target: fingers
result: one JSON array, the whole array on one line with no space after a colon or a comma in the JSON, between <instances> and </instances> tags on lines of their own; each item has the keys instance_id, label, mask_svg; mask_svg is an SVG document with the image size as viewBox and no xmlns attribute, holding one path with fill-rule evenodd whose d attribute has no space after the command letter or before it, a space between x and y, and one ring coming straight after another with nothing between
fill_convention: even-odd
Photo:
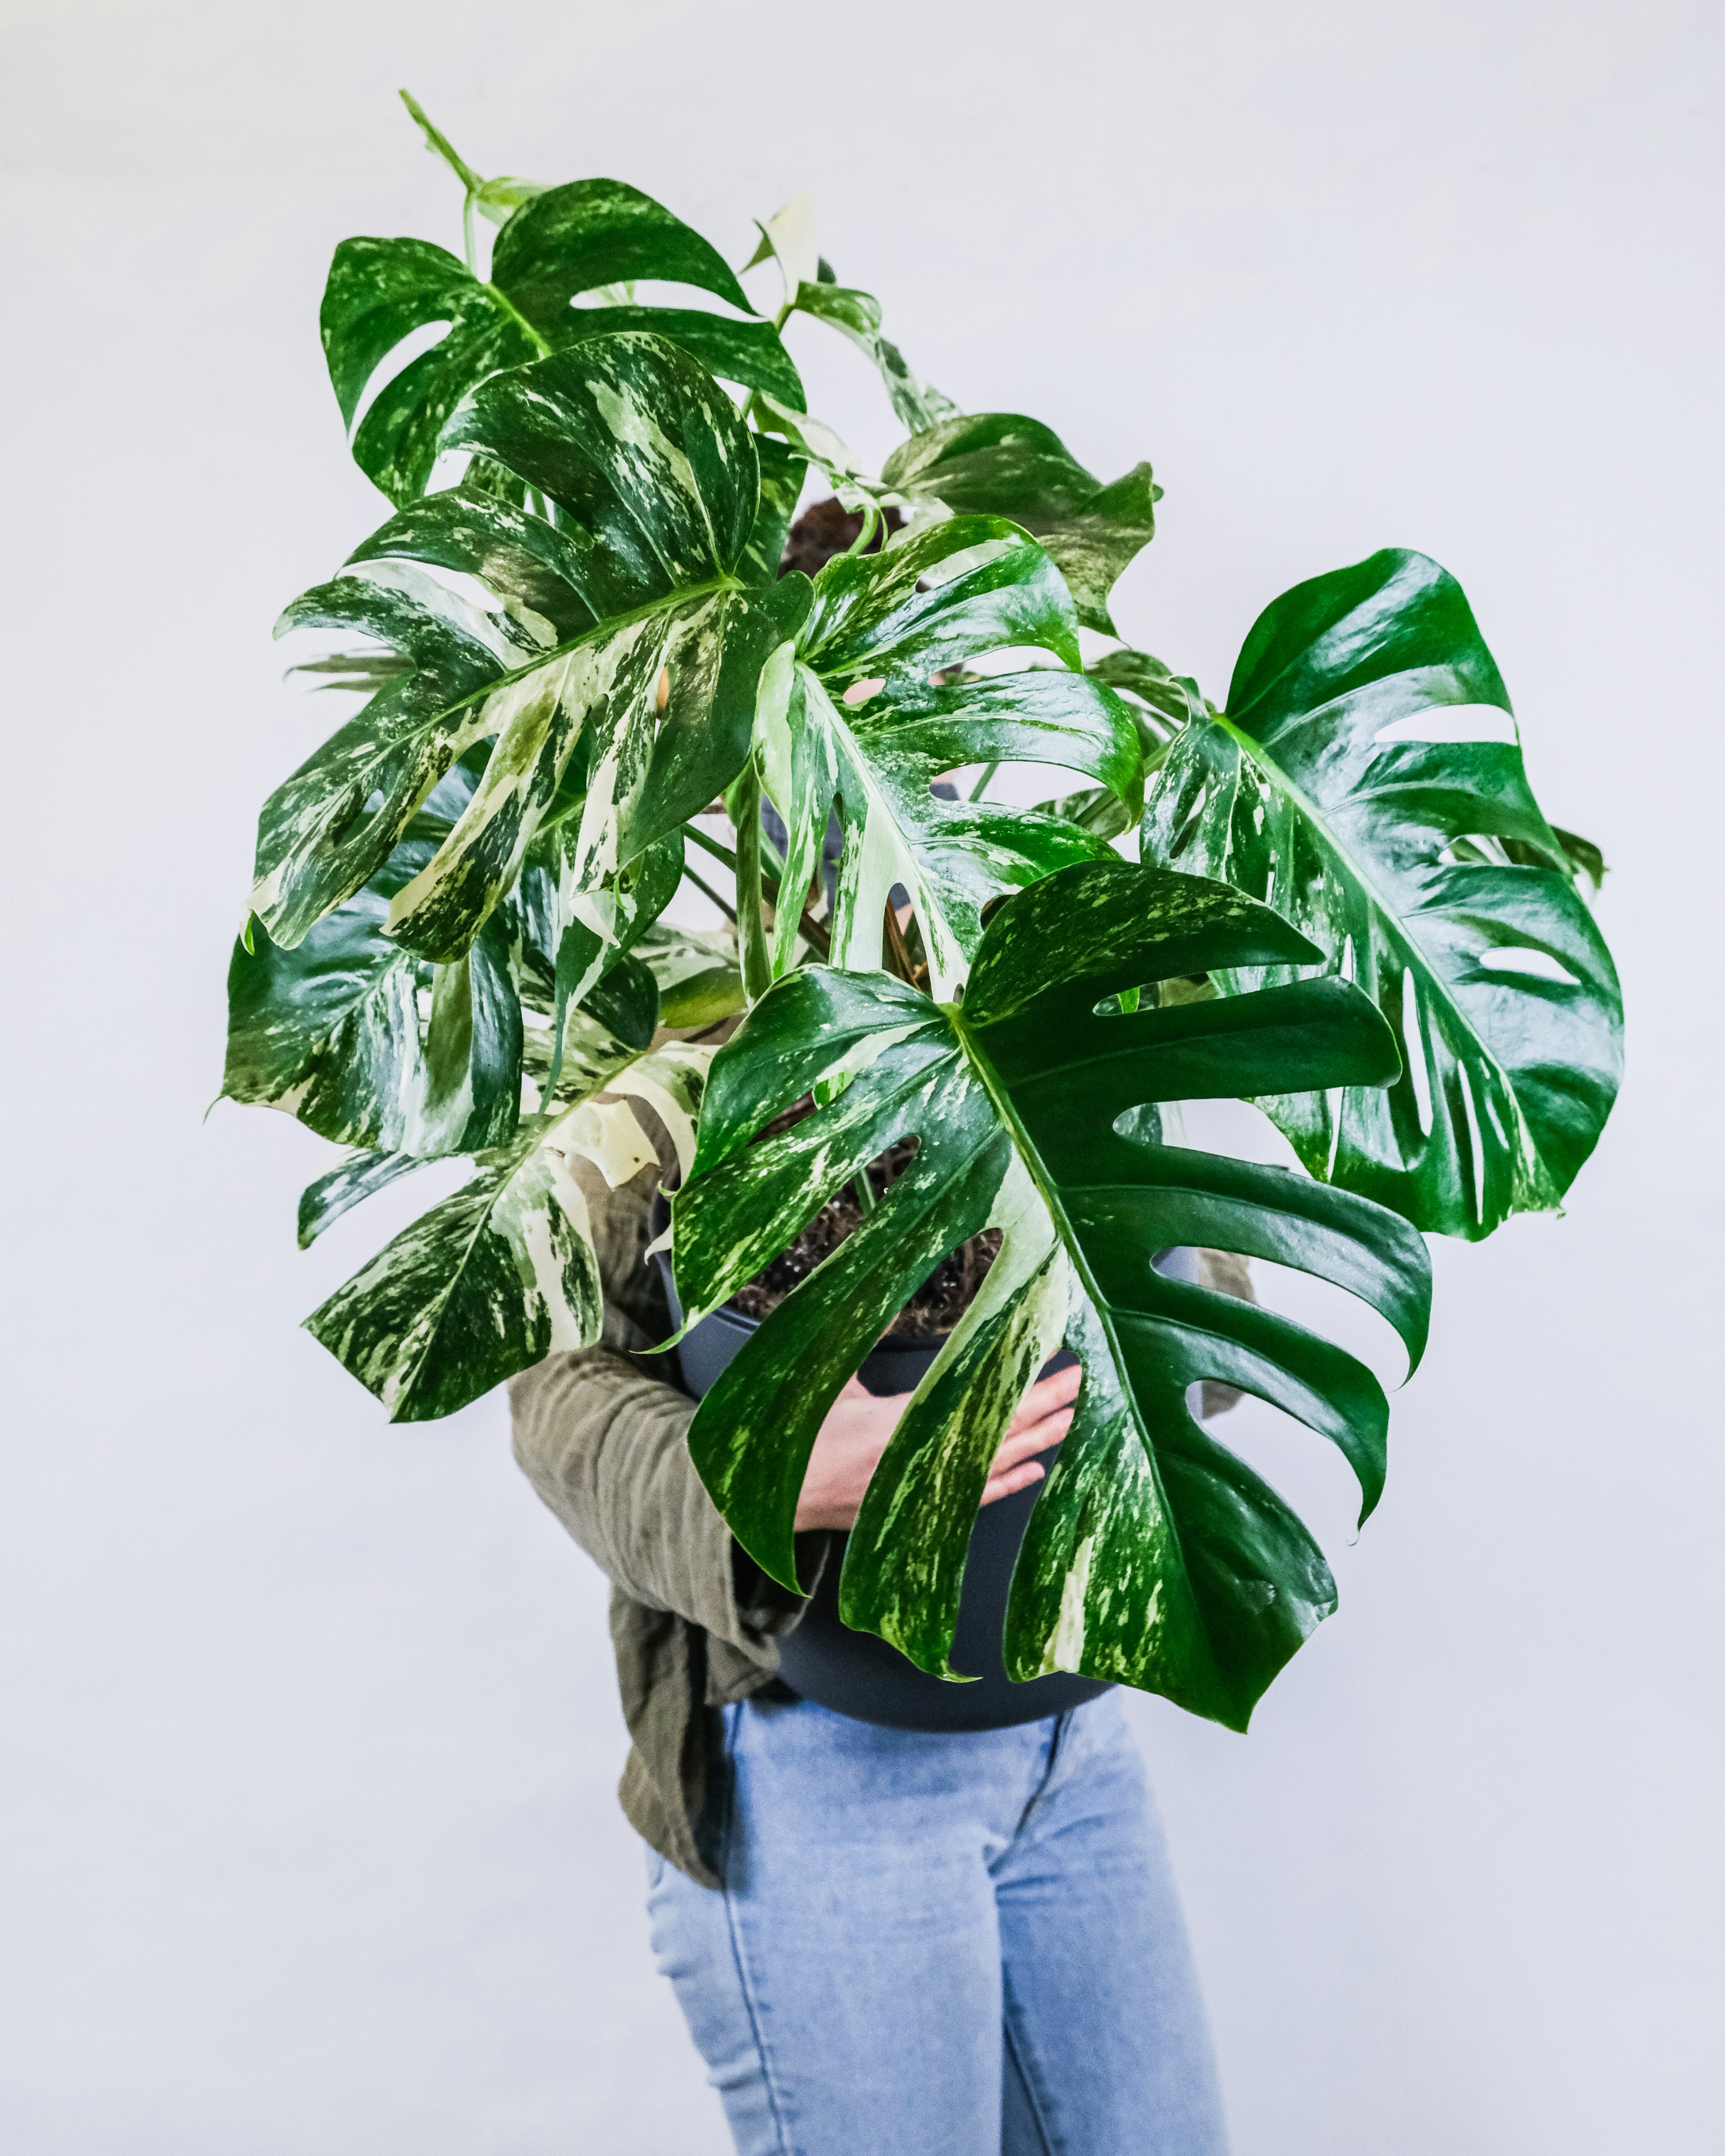
<instances>
[{"instance_id":1,"label":"fingers","mask_svg":"<svg viewBox=\"0 0 1725 2156\"><path fill-rule=\"evenodd\" d=\"M1076 1365L1037 1381L1027 1391L1016 1412L1008 1432L1009 1439L1057 1411L1070 1408L1076 1399L1081 1382L1082 1371Z\"/></svg>"},{"instance_id":2,"label":"fingers","mask_svg":"<svg viewBox=\"0 0 1725 2156\"><path fill-rule=\"evenodd\" d=\"M1005 1473L997 1472L992 1474L984 1488L979 1504L986 1506L1044 1479L1045 1471L1039 1462L1029 1461Z\"/></svg>"},{"instance_id":3,"label":"fingers","mask_svg":"<svg viewBox=\"0 0 1725 2156\"><path fill-rule=\"evenodd\" d=\"M989 1467L990 1476L1008 1471L1060 1443L1068 1432L1073 1418L1072 1410L1066 1410L1045 1419L1033 1429L1010 1438L1001 1445Z\"/></svg>"}]
</instances>

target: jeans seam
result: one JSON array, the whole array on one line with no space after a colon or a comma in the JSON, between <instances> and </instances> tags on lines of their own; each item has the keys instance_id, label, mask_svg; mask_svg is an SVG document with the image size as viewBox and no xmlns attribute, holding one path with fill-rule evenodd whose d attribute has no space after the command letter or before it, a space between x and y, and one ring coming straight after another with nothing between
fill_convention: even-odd
<instances>
[{"instance_id":1,"label":"jeans seam","mask_svg":"<svg viewBox=\"0 0 1725 2156\"><path fill-rule=\"evenodd\" d=\"M1009 2004L1003 2014L1002 2041L1014 2060L1042 2146L1043 2156L1060 2156L1046 2116L1042 2097L1033 2080L1030 2061L1027 2052L1015 2040L1011 2028Z\"/></svg>"},{"instance_id":2,"label":"jeans seam","mask_svg":"<svg viewBox=\"0 0 1725 2156\"><path fill-rule=\"evenodd\" d=\"M1039 1803L1048 1789L1061 1753L1070 1717L1075 1710L1067 1709L1055 1717L1055 1725L1050 1741L1048 1755L1041 1774L1024 1806L1014 1831L1013 1840L1016 1840L1023 1833Z\"/></svg>"},{"instance_id":3,"label":"jeans seam","mask_svg":"<svg viewBox=\"0 0 1725 2156\"><path fill-rule=\"evenodd\" d=\"M726 1783L721 1842L722 1889L733 1965L759 2063L780 2156L796 2156L788 2134L786 2122L749 1976L738 1928L730 1864L734 1837L736 1765L733 1755L726 1758ZM740 1721L745 1702L732 1710ZM736 1725L733 1722L732 1752L734 1755Z\"/></svg>"}]
</instances>

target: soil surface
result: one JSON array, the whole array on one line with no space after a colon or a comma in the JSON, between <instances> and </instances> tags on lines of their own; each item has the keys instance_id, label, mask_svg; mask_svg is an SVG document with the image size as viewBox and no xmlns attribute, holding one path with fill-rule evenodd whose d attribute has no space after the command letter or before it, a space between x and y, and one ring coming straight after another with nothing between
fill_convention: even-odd
<instances>
[{"instance_id":1,"label":"soil surface","mask_svg":"<svg viewBox=\"0 0 1725 2156\"><path fill-rule=\"evenodd\" d=\"M949 1332L975 1296L1002 1244L1001 1231L989 1229L963 1244L932 1270L886 1328L888 1337L927 1340ZM753 1319L764 1318L861 1224L864 1216L854 1188L849 1184L825 1204L793 1244L732 1296L731 1306ZM915 1157L918 1142L908 1137L877 1158L868 1169L871 1188L881 1196ZM756 1142L788 1128L814 1111L807 1096L758 1132Z\"/></svg>"},{"instance_id":2,"label":"soil surface","mask_svg":"<svg viewBox=\"0 0 1725 2156\"><path fill-rule=\"evenodd\" d=\"M780 576L796 570L813 578L826 562L853 545L863 529L863 513L847 511L835 497L814 504L799 516L791 528L781 562ZM886 532L901 529L905 521L901 511L889 506L882 513L883 530L878 531L864 552L879 552Z\"/></svg>"}]
</instances>

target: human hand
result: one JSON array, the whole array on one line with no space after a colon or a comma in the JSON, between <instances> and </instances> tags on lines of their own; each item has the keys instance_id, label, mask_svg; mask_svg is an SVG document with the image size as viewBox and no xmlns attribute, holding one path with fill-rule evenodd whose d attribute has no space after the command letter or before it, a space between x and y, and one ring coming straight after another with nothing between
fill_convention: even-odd
<instances>
[{"instance_id":1,"label":"human hand","mask_svg":"<svg viewBox=\"0 0 1725 2156\"><path fill-rule=\"evenodd\" d=\"M908 1401L908 1395L875 1396L852 1377L839 1394L821 1426L811 1454L795 1517L795 1529L849 1529L853 1526L867 1484ZM1033 1456L1060 1442L1070 1425L1082 1373L1075 1366L1034 1383L1020 1404L990 1469L980 1503L990 1504L1043 1478L1045 1468Z\"/></svg>"}]
</instances>

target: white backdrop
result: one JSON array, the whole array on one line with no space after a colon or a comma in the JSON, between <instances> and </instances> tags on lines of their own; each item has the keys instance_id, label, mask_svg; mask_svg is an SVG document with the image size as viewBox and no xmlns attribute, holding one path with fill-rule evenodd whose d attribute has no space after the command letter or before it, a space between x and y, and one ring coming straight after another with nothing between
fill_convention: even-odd
<instances>
[{"instance_id":1,"label":"white backdrop","mask_svg":"<svg viewBox=\"0 0 1725 2156\"><path fill-rule=\"evenodd\" d=\"M8 0L3 142L7 752L7 1381L0 2142L35 2155L704 2156L725 2138L642 1938L639 1856L610 1794L623 1753L597 1578L514 1472L501 1402L398 1430L295 1324L393 1226L387 1197L299 1256L292 1205L325 1148L285 1117L218 1108L224 978L258 803L332 714L281 686L270 623L384 513L345 454L315 331L328 253L347 233L413 231L459 245L458 198L393 100L406 81L481 170L630 178L742 257L758 216L810 184L840 276L880 291L911 362L968 407L1039 413L1105 476L1149 454L1168 489L1160 536L1122 588L1122 624L1219 695L1253 614L1286 585L1391 542L1425 547L1461 576L1510 684L1541 798L1612 860L1601 916L1623 967L1633 1032L1627 1092L1565 1219L1516 1222L1482 1249L1440 1249L1435 1346L1396 1413L1389 1497L1358 1539L1327 1449L1249 1408L1236 1429L1327 1538L1344 1600L1240 1739L1147 1702L1137 1715L1185 1883L1240 2156L1696 2156L1720 2148L1719 1423L1708 1364L1717 1343L1717 1081L1719 33L1705 5L1303 0L1301 5L634 5ZM817 406L875 457L892 431L860 357L813 326L799 341Z\"/></svg>"}]
</instances>

